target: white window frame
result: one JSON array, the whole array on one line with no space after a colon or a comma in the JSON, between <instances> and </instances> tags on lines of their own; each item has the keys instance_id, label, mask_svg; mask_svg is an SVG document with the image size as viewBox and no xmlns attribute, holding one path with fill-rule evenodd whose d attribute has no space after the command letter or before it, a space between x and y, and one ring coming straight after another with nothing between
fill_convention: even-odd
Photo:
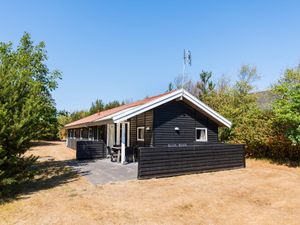
<instances>
[{"instance_id":1,"label":"white window frame","mask_svg":"<svg viewBox=\"0 0 300 225\"><path fill-rule=\"evenodd\" d=\"M80 129L80 138L82 141L82 137L83 129Z\"/></svg>"},{"instance_id":2,"label":"white window frame","mask_svg":"<svg viewBox=\"0 0 300 225\"><path fill-rule=\"evenodd\" d=\"M137 127L137 141L144 141L145 135L145 127ZM139 137L139 131L140 129L144 131L144 133L143 131L144 136L141 140Z\"/></svg>"},{"instance_id":3,"label":"white window frame","mask_svg":"<svg viewBox=\"0 0 300 225\"><path fill-rule=\"evenodd\" d=\"M197 142L207 142L208 141L207 132L207 128L195 128L195 138ZM197 139L197 130L205 130L205 140Z\"/></svg>"},{"instance_id":4,"label":"white window frame","mask_svg":"<svg viewBox=\"0 0 300 225\"><path fill-rule=\"evenodd\" d=\"M88 140L94 140L94 133L92 128L88 128ZM90 136L90 132L91 130L91 134ZM91 136L93 137L90 137Z\"/></svg>"}]
</instances>

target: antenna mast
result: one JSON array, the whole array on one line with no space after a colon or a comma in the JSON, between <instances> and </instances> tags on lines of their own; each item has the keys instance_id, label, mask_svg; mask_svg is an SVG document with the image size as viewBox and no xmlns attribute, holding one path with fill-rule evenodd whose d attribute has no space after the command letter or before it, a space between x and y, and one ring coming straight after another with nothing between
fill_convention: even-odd
<instances>
[{"instance_id":1,"label":"antenna mast","mask_svg":"<svg viewBox=\"0 0 300 225\"><path fill-rule=\"evenodd\" d=\"M192 61L190 60L192 60L191 56L191 52L188 50L184 49L183 60L183 66L182 81L182 88L184 88L185 82L186 68L187 66L191 66Z\"/></svg>"}]
</instances>

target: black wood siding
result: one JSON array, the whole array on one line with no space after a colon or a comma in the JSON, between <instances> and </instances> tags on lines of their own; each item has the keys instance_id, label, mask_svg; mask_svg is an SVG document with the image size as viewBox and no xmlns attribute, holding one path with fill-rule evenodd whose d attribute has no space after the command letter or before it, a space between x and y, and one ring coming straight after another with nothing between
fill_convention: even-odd
<instances>
[{"instance_id":1,"label":"black wood siding","mask_svg":"<svg viewBox=\"0 0 300 225\"><path fill-rule=\"evenodd\" d=\"M140 146L147 147L152 146L153 142L153 111L151 110L141 114L134 117L129 120L130 124L130 146L135 147L142 147ZM145 127L145 136L144 141L137 141L137 127ZM149 130L146 129L149 128Z\"/></svg>"},{"instance_id":2,"label":"black wood siding","mask_svg":"<svg viewBox=\"0 0 300 225\"><path fill-rule=\"evenodd\" d=\"M106 158L106 147L103 141L102 140L100 141L77 141L76 159L80 160L87 159L99 159Z\"/></svg>"},{"instance_id":3,"label":"black wood siding","mask_svg":"<svg viewBox=\"0 0 300 225\"><path fill-rule=\"evenodd\" d=\"M154 110L154 146L166 146L169 144L189 144L196 145L201 143L195 141L195 128L207 128L207 132L208 142L213 143L218 143L218 125L210 119L188 105L182 101L172 101L161 106L155 109ZM180 131L175 131L175 127L179 127Z\"/></svg>"},{"instance_id":4,"label":"black wood siding","mask_svg":"<svg viewBox=\"0 0 300 225\"><path fill-rule=\"evenodd\" d=\"M244 145L223 144L212 143L210 144L206 144L183 147L141 147L139 150L138 177L139 179L171 176L177 175L211 171L215 171L227 169L240 168L245 167Z\"/></svg>"}]
</instances>

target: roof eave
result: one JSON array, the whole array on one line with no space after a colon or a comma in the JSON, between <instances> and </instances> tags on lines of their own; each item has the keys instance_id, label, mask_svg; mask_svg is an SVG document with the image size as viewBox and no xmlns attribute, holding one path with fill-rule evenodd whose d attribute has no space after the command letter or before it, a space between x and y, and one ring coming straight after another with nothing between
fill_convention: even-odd
<instances>
[{"instance_id":1,"label":"roof eave","mask_svg":"<svg viewBox=\"0 0 300 225\"><path fill-rule=\"evenodd\" d=\"M194 96L188 92L183 89L179 89L166 95L152 101L139 106L136 106L125 109L103 118L86 123L84 123L72 126L65 126L66 129L85 127L97 125L101 125L109 123L118 123L123 122L137 115L157 107L161 105L176 99L185 99L192 104L209 116L220 126L224 126L230 128L232 125L232 123L207 105L202 102Z\"/></svg>"},{"instance_id":2,"label":"roof eave","mask_svg":"<svg viewBox=\"0 0 300 225\"><path fill-rule=\"evenodd\" d=\"M121 112L118 114L112 117L112 119L115 123L119 123L124 121L135 116L151 109L159 106L172 100L174 100L182 96L183 90L184 89L180 89L176 91L162 97L154 100L148 103L141 105L129 110L126 112Z\"/></svg>"},{"instance_id":3,"label":"roof eave","mask_svg":"<svg viewBox=\"0 0 300 225\"><path fill-rule=\"evenodd\" d=\"M211 116L220 126L225 126L229 128L232 126L232 123L208 106L191 94L183 89L180 89L167 95L138 107L136 107L126 112L120 112L116 115L112 117L112 120L116 123L122 122L133 117L146 111L150 110L163 104L181 97L185 98L207 114Z\"/></svg>"},{"instance_id":4,"label":"roof eave","mask_svg":"<svg viewBox=\"0 0 300 225\"><path fill-rule=\"evenodd\" d=\"M199 108L201 109L208 114L218 121L220 124L221 125L225 126L229 128L231 128L232 124L231 122L214 110L204 103L188 92L184 90L183 93L183 97L185 98L194 104Z\"/></svg>"},{"instance_id":5,"label":"roof eave","mask_svg":"<svg viewBox=\"0 0 300 225\"><path fill-rule=\"evenodd\" d=\"M100 121L93 121L85 123L75 125L71 126L66 126L63 128L68 129L81 128L85 127L89 127L99 125L104 125L109 123L113 123L113 120L111 119L104 119Z\"/></svg>"}]
</instances>

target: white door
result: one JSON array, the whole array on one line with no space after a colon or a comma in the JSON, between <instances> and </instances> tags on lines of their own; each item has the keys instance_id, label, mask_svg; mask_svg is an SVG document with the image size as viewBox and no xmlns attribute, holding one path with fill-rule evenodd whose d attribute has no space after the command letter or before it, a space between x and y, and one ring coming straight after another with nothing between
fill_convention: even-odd
<instances>
[{"instance_id":1,"label":"white door","mask_svg":"<svg viewBox=\"0 0 300 225\"><path fill-rule=\"evenodd\" d=\"M107 144L108 146L113 147L113 146L115 143L115 125L113 124L108 124L107 127L107 139L108 137Z\"/></svg>"}]
</instances>

